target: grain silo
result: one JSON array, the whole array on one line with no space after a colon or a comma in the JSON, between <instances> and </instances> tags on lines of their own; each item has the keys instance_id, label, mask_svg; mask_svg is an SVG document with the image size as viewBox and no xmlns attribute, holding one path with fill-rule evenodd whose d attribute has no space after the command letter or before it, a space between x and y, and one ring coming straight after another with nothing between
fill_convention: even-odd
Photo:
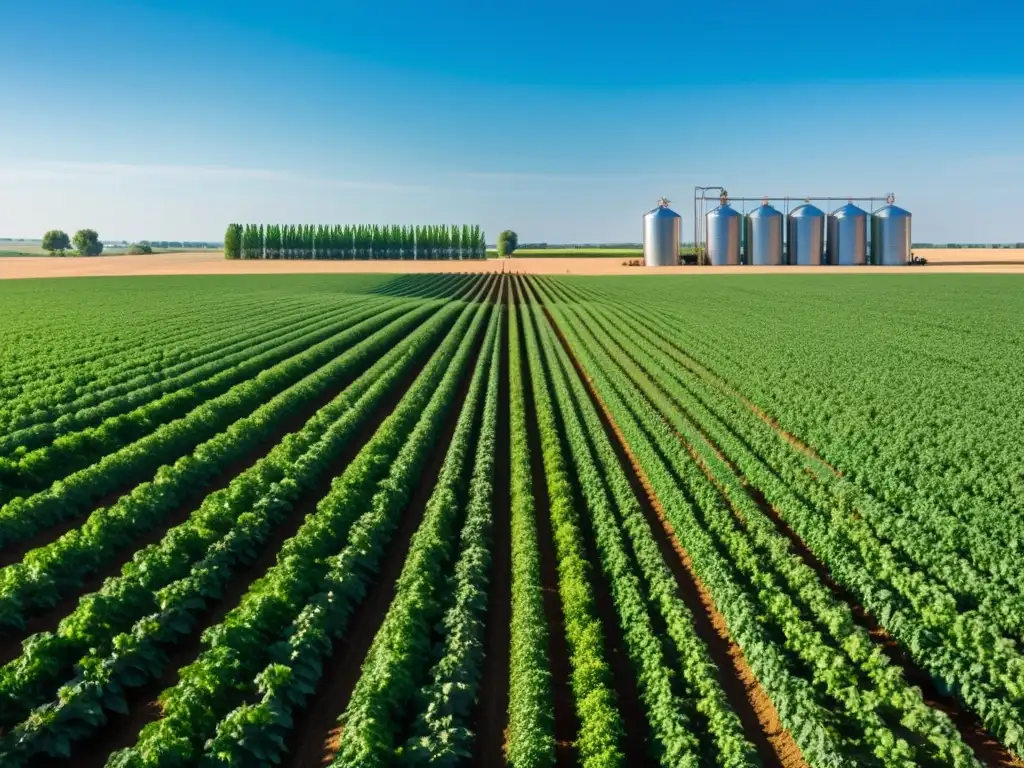
<instances>
[{"instance_id":1,"label":"grain silo","mask_svg":"<svg viewBox=\"0 0 1024 768\"><path fill-rule=\"evenodd\" d=\"M643 241L645 266L650 267L674 266L679 264L681 216L667 207L671 201L661 198L657 207L645 214L643 218Z\"/></svg>"},{"instance_id":2,"label":"grain silo","mask_svg":"<svg viewBox=\"0 0 1024 768\"><path fill-rule=\"evenodd\" d=\"M742 215L729 205L723 193L719 206L706 214L707 251L710 263L714 266L740 265L740 251Z\"/></svg>"},{"instance_id":3,"label":"grain silo","mask_svg":"<svg viewBox=\"0 0 1024 768\"><path fill-rule=\"evenodd\" d=\"M783 214L773 207L765 200L763 204L746 215L746 233L747 263L760 266L782 264L783 242Z\"/></svg>"},{"instance_id":4,"label":"grain silo","mask_svg":"<svg viewBox=\"0 0 1024 768\"><path fill-rule=\"evenodd\" d=\"M910 261L911 241L911 213L892 204L894 199L890 194L886 206L874 212L871 217L871 251L873 264L884 266L904 266Z\"/></svg>"},{"instance_id":5,"label":"grain silo","mask_svg":"<svg viewBox=\"0 0 1024 768\"><path fill-rule=\"evenodd\" d=\"M825 240L825 212L808 202L792 210L787 216L787 242L788 264L815 266L823 263Z\"/></svg>"},{"instance_id":6,"label":"grain silo","mask_svg":"<svg viewBox=\"0 0 1024 768\"><path fill-rule=\"evenodd\" d=\"M827 222L826 255L827 263L831 265L860 266L867 264L867 236L869 213L851 202L850 202L829 214Z\"/></svg>"}]
</instances>

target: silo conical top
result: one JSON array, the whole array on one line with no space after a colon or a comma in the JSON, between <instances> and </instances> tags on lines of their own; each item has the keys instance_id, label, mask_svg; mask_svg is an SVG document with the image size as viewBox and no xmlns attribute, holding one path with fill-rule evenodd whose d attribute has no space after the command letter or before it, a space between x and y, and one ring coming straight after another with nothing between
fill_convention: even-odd
<instances>
[{"instance_id":1,"label":"silo conical top","mask_svg":"<svg viewBox=\"0 0 1024 768\"><path fill-rule=\"evenodd\" d=\"M858 217L864 217L868 216L868 212L851 202L850 202L832 212L830 215L837 218Z\"/></svg>"},{"instance_id":2,"label":"silo conical top","mask_svg":"<svg viewBox=\"0 0 1024 768\"><path fill-rule=\"evenodd\" d=\"M768 217L781 217L782 213L768 203L764 203L746 215L749 217L755 218Z\"/></svg>"},{"instance_id":3,"label":"silo conical top","mask_svg":"<svg viewBox=\"0 0 1024 768\"><path fill-rule=\"evenodd\" d=\"M893 204L889 204L876 211L873 215L880 218L910 218L913 214Z\"/></svg>"},{"instance_id":4,"label":"silo conical top","mask_svg":"<svg viewBox=\"0 0 1024 768\"><path fill-rule=\"evenodd\" d=\"M789 216L796 218L807 217L824 217L825 213L820 209L810 203L805 203L791 210Z\"/></svg>"},{"instance_id":5,"label":"silo conical top","mask_svg":"<svg viewBox=\"0 0 1024 768\"><path fill-rule=\"evenodd\" d=\"M656 207L647 212L646 216L665 217L671 218L673 217L680 218L679 214L671 210L668 206L671 202L665 198L660 198Z\"/></svg>"}]
</instances>

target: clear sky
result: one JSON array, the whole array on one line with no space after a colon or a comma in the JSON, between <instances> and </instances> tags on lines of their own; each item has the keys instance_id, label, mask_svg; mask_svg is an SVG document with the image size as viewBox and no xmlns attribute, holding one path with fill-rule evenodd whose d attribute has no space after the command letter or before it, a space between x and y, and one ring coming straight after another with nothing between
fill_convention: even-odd
<instances>
[{"instance_id":1,"label":"clear sky","mask_svg":"<svg viewBox=\"0 0 1024 768\"><path fill-rule=\"evenodd\" d=\"M650 3L430 0L264 2L260 0L0 0L0 236L40 237L45 229L94 227L104 239L220 239L229 221L339 223L480 223L492 242L499 229L514 228L522 241L579 242L640 241L640 217L663 194L684 217L684 235L691 230L693 185L721 184L737 195L896 194L898 203L913 212L915 241L1024 241L1024 2L674 2Z\"/></svg>"}]
</instances>

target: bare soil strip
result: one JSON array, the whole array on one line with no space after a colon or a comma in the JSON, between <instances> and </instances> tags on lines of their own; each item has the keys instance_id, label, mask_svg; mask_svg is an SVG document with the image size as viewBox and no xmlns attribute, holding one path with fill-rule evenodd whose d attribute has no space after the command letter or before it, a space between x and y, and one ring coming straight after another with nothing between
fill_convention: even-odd
<instances>
[{"instance_id":1,"label":"bare soil strip","mask_svg":"<svg viewBox=\"0 0 1024 768\"><path fill-rule=\"evenodd\" d=\"M447 272L480 273L508 271L522 274L575 275L689 275L814 274L855 275L874 274L907 275L950 273L1024 274L1024 251L1012 249L921 249L918 253L930 260L927 265L915 267L782 266L762 267L749 265L728 267L674 266L655 269L623 266L631 257L590 257L568 258L532 257L458 261L402 261L250 260L227 260L217 251L167 253L138 256L107 256L76 258L28 257L0 258L0 280L33 278L146 275L311 274L354 273L391 273L395 274Z\"/></svg>"},{"instance_id":2,"label":"bare soil strip","mask_svg":"<svg viewBox=\"0 0 1024 768\"><path fill-rule=\"evenodd\" d=\"M720 672L720 681L730 705L740 718L747 736L754 745L765 766L783 766L787 768L808 768L790 733L783 728L773 705L746 661L742 651L730 638L725 620L714 604L709 592L694 572L690 558L677 539L659 500L590 377L577 359L569 343L548 310L544 308L545 315L570 358L597 409L608 436L652 530L665 560L676 578L680 595L693 615L695 627Z\"/></svg>"},{"instance_id":3,"label":"bare soil strip","mask_svg":"<svg viewBox=\"0 0 1024 768\"><path fill-rule=\"evenodd\" d=\"M558 589L557 560L552 535L550 518L551 508L545 477L538 427L535 419L536 406L525 346L525 330L520 318L521 355L524 371L524 394L533 489L537 519L537 529L544 608L549 632L549 647L548 654L551 670L556 748L556 757L558 765L574 765L577 757L574 742L579 729L579 720L575 710L571 682L571 668L565 632L564 614ZM517 303L525 306L523 298L517 295Z\"/></svg>"},{"instance_id":4,"label":"bare soil strip","mask_svg":"<svg viewBox=\"0 0 1024 768\"><path fill-rule=\"evenodd\" d=\"M277 554L284 542L296 533L308 514L313 513L318 503L328 492L333 478L342 473L395 408L424 366L419 364L400 386L379 405L373 418L359 430L342 453L315 484L294 506L287 518L274 532L255 562L242 569L230 580L220 601L205 614L191 634L173 648L162 677L127 693L128 715L108 714L109 719L106 725L96 731L90 739L74 747L71 762L76 768L102 768L113 751L135 744L143 727L162 716L157 698L161 692L177 683L179 670L193 662L202 649L201 636L204 630L221 622L228 612L238 605L252 583L266 574L276 561Z\"/></svg>"},{"instance_id":5,"label":"bare soil strip","mask_svg":"<svg viewBox=\"0 0 1024 768\"><path fill-rule=\"evenodd\" d=\"M365 596L352 613L344 639L334 641L333 653L326 659L317 689L302 711L296 713L289 740L290 757L285 764L294 768L317 768L331 764L336 755L342 732L338 719L344 712L362 672L362 665L395 597L397 583L405 563L412 537L422 522L427 504L434 490L471 383L473 372L479 363L486 331L481 330L470 359L427 465L421 471L419 483L407 505L400 524L387 546L387 553L380 572L371 583Z\"/></svg>"},{"instance_id":6,"label":"bare soil strip","mask_svg":"<svg viewBox=\"0 0 1024 768\"><path fill-rule=\"evenodd\" d=\"M476 766L501 766L504 761L504 732L508 721L511 608L511 555L510 418L508 326L510 315L507 310L499 338L500 363L496 441L494 496L493 500L492 557L484 642L485 656L483 672L480 682L479 697L473 719L475 735L472 764ZM505 278L505 290L509 291L509 280ZM510 300L506 293L505 304Z\"/></svg>"}]
</instances>

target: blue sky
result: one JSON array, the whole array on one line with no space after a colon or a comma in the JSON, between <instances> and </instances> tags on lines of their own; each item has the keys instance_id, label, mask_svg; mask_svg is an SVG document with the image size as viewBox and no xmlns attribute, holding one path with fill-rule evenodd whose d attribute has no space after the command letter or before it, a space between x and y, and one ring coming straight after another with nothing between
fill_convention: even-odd
<instances>
[{"instance_id":1,"label":"blue sky","mask_svg":"<svg viewBox=\"0 0 1024 768\"><path fill-rule=\"evenodd\" d=\"M576 242L639 241L641 214L665 194L692 230L692 189L695 184L723 184L734 194L885 194L914 213L914 240L1024 242L1024 65L1024 5L951 2L758 3L464 2L244 2L233 0L34 0L0 5L0 236L40 237L44 229L95 227L104 238L219 239L227 222L480 223L492 241L499 229L514 228L525 241Z\"/></svg>"}]
</instances>

